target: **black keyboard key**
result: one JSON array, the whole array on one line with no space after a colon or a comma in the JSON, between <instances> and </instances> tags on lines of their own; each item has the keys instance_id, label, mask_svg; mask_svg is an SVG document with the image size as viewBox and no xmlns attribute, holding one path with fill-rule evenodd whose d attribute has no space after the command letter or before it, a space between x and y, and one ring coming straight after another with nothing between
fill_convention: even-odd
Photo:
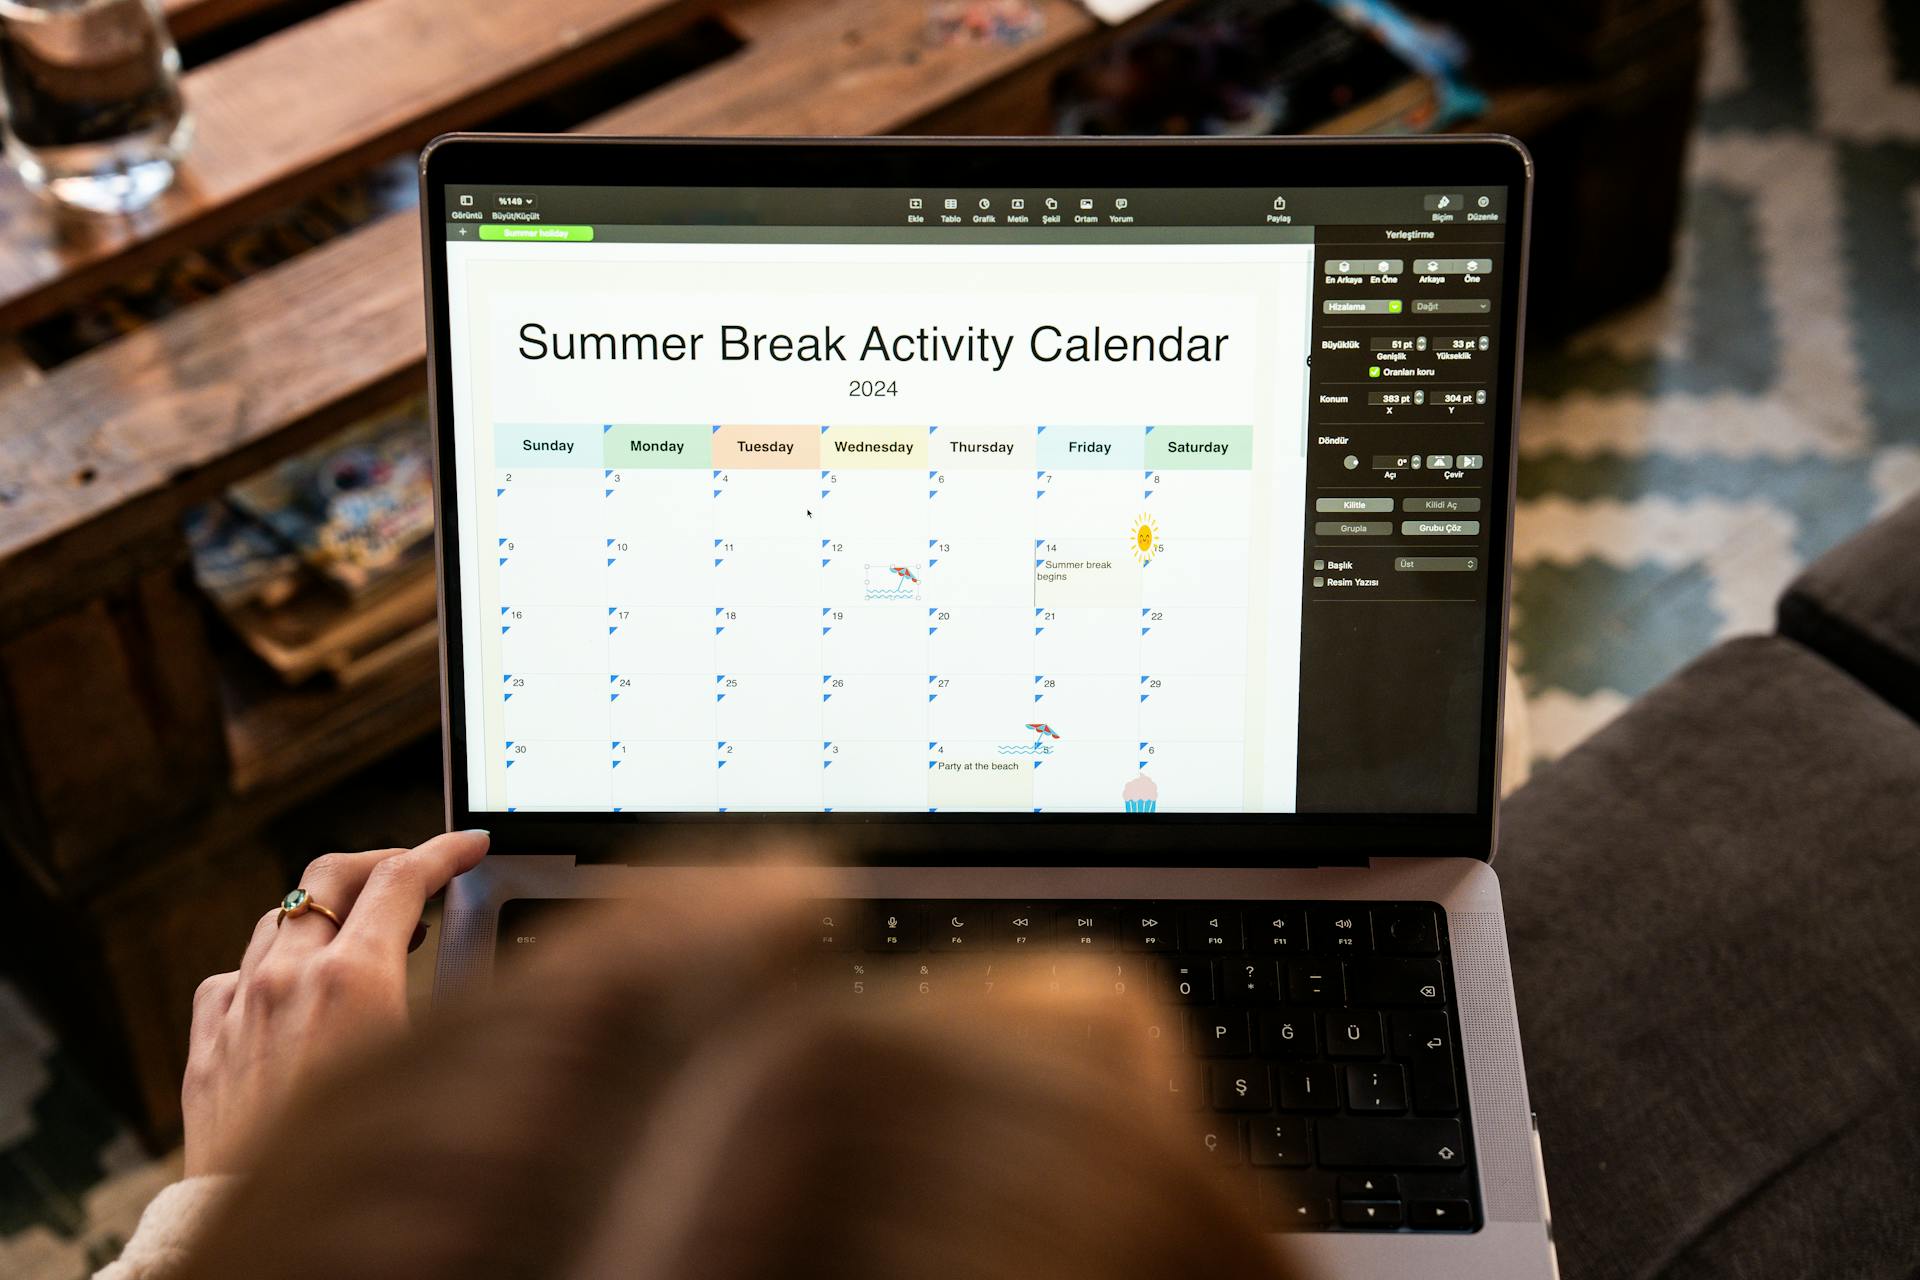
<instances>
[{"instance_id":1,"label":"black keyboard key","mask_svg":"<svg viewBox=\"0 0 1920 1280\"><path fill-rule=\"evenodd\" d=\"M1183 950L1192 953L1217 953L1238 952L1243 949L1238 910L1208 907L1186 910L1183 920Z\"/></svg>"},{"instance_id":2,"label":"black keyboard key","mask_svg":"<svg viewBox=\"0 0 1920 1280\"><path fill-rule=\"evenodd\" d=\"M1210 1057L1245 1057L1251 1053L1248 1013L1232 1008L1195 1009L1191 1024L1193 1049L1200 1055Z\"/></svg>"},{"instance_id":3,"label":"black keyboard key","mask_svg":"<svg viewBox=\"0 0 1920 1280\"><path fill-rule=\"evenodd\" d=\"M1150 974L1151 968L1150 962L1140 957L1109 956L1105 957L1086 956L1079 958L1092 982L1092 992L1097 995L1124 996L1138 992L1145 993L1151 990ZM1077 958L1069 955L1066 960L1072 961Z\"/></svg>"},{"instance_id":4,"label":"black keyboard key","mask_svg":"<svg viewBox=\"0 0 1920 1280\"><path fill-rule=\"evenodd\" d=\"M1203 959L1175 959L1167 962L1162 986L1163 996L1178 1003L1191 1004L1211 1003L1215 998L1213 966L1211 961Z\"/></svg>"},{"instance_id":5,"label":"black keyboard key","mask_svg":"<svg viewBox=\"0 0 1920 1280\"><path fill-rule=\"evenodd\" d=\"M895 952L908 952L920 950L923 941L924 913L922 908L896 903L875 903L868 910L867 949L872 951Z\"/></svg>"},{"instance_id":6,"label":"black keyboard key","mask_svg":"<svg viewBox=\"0 0 1920 1280\"><path fill-rule=\"evenodd\" d=\"M1459 1121L1448 1119L1334 1117L1321 1121L1316 1127L1320 1163L1329 1168L1406 1169L1458 1169L1466 1165Z\"/></svg>"},{"instance_id":7,"label":"black keyboard key","mask_svg":"<svg viewBox=\"0 0 1920 1280\"><path fill-rule=\"evenodd\" d=\"M1035 973L1042 976L1041 990L1050 995L1058 995L1079 1001L1097 999L1113 994L1128 984L1131 969L1122 967L1114 956L1069 951L1034 957L1028 962ZM1012 962L1018 965L1020 957L1007 957Z\"/></svg>"},{"instance_id":8,"label":"black keyboard key","mask_svg":"<svg viewBox=\"0 0 1920 1280\"><path fill-rule=\"evenodd\" d=\"M993 914L993 938L995 947L1010 950L1044 950L1050 946L1053 917L1053 909L1027 906L1011 906L998 908Z\"/></svg>"},{"instance_id":9,"label":"black keyboard key","mask_svg":"<svg viewBox=\"0 0 1920 1280\"><path fill-rule=\"evenodd\" d=\"M1226 1117L1215 1117L1201 1126L1200 1139L1206 1153L1216 1164L1230 1167L1242 1164L1241 1121Z\"/></svg>"},{"instance_id":10,"label":"black keyboard key","mask_svg":"<svg viewBox=\"0 0 1920 1280\"><path fill-rule=\"evenodd\" d=\"M945 992L971 995L991 995L999 990L1008 966L996 960L988 953L969 949L958 956L941 957L939 962L943 970Z\"/></svg>"},{"instance_id":11,"label":"black keyboard key","mask_svg":"<svg viewBox=\"0 0 1920 1280\"><path fill-rule=\"evenodd\" d=\"M1313 1004L1338 1004L1343 1002L1341 973L1339 964L1313 960L1287 962L1286 966L1287 982L1286 999L1294 1003Z\"/></svg>"},{"instance_id":12,"label":"black keyboard key","mask_svg":"<svg viewBox=\"0 0 1920 1280\"><path fill-rule=\"evenodd\" d=\"M1257 1026L1257 1051L1264 1057L1276 1059L1302 1059L1316 1057L1316 1040L1313 1014L1310 1010L1282 1007L1259 1010L1255 1015Z\"/></svg>"},{"instance_id":13,"label":"black keyboard key","mask_svg":"<svg viewBox=\"0 0 1920 1280\"><path fill-rule=\"evenodd\" d=\"M1467 1201L1459 1199L1416 1201L1410 1207L1410 1225L1418 1229L1468 1229L1471 1225L1471 1207Z\"/></svg>"},{"instance_id":14,"label":"black keyboard key","mask_svg":"<svg viewBox=\"0 0 1920 1280\"><path fill-rule=\"evenodd\" d=\"M1245 1003L1274 1004L1280 1000L1279 965L1275 960L1244 957L1220 960L1221 998Z\"/></svg>"},{"instance_id":15,"label":"black keyboard key","mask_svg":"<svg viewBox=\"0 0 1920 1280\"><path fill-rule=\"evenodd\" d=\"M1407 1108L1407 1090L1405 1076L1400 1066L1389 1063L1364 1066L1349 1066L1344 1069L1347 1104L1350 1110L1358 1112L1404 1112Z\"/></svg>"},{"instance_id":16,"label":"black keyboard key","mask_svg":"<svg viewBox=\"0 0 1920 1280\"><path fill-rule=\"evenodd\" d=\"M814 949L822 951L845 951L855 948L859 941L859 913L854 904L846 902L822 902L814 904L815 912L809 924L808 937Z\"/></svg>"},{"instance_id":17,"label":"black keyboard key","mask_svg":"<svg viewBox=\"0 0 1920 1280\"><path fill-rule=\"evenodd\" d=\"M1274 1069L1279 1083L1280 1107L1289 1111L1333 1111L1338 1105L1335 1067L1326 1063L1285 1064Z\"/></svg>"},{"instance_id":18,"label":"black keyboard key","mask_svg":"<svg viewBox=\"0 0 1920 1280\"><path fill-rule=\"evenodd\" d=\"M1371 913L1375 946L1381 952L1406 955L1437 955L1440 948L1435 916L1432 908L1417 906L1376 909Z\"/></svg>"},{"instance_id":19,"label":"black keyboard key","mask_svg":"<svg viewBox=\"0 0 1920 1280\"><path fill-rule=\"evenodd\" d=\"M1289 908L1279 904L1256 904L1248 907L1243 912L1247 950L1252 956L1297 954L1307 951L1308 939L1305 910Z\"/></svg>"},{"instance_id":20,"label":"black keyboard key","mask_svg":"<svg viewBox=\"0 0 1920 1280\"><path fill-rule=\"evenodd\" d=\"M1376 958L1349 962L1344 965L1348 1000L1357 1005L1438 1007L1444 1003L1445 993L1440 962L1429 959Z\"/></svg>"},{"instance_id":21,"label":"black keyboard key","mask_svg":"<svg viewBox=\"0 0 1920 1280\"><path fill-rule=\"evenodd\" d=\"M1110 951L1115 947L1116 919L1113 911L1103 908L1099 909L1075 906L1059 910L1055 918L1055 935L1059 946L1071 950L1094 951Z\"/></svg>"},{"instance_id":22,"label":"black keyboard key","mask_svg":"<svg viewBox=\"0 0 1920 1280\"><path fill-rule=\"evenodd\" d=\"M1444 1113L1458 1111L1460 1103L1453 1061L1450 1054L1423 1055L1413 1066L1413 1103L1416 1110L1425 1113Z\"/></svg>"},{"instance_id":23,"label":"black keyboard key","mask_svg":"<svg viewBox=\"0 0 1920 1280\"><path fill-rule=\"evenodd\" d=\"M1263 1064L1244 1061L1212 1064L1209 1071L1212 1105L1217 1111L1266 1112L1272 1110L1273 1100L1267 1068Z\"/></svg>"},{"instance_id":24,"label":"black keyboard key","mask_svg":"<svg viewBox=\"0 0 1920 1280\"><path fill-rule=\"evenodd\" d=\"M1370 931L1368 912L1364 906L1342 906L1318 909L1310 914L1310 932L1314 948L1318 952L1346 955L1371 951Z\"/></svg>"},{"instance_id":25,"label":"black keyboard key","mask_svg":"<svg viewBox=\"0 0 1920 1280\"><path fill-rule=\"evenodd\" d=\"M1397 1012L1392 1018L1391 1056L1403 1059L1410 1058L1422 1049L1436 1051L1446 1048L1450 1033L1447 1014L1439 1011Z\"/></svg>"},{"instance_id":26,"label":"black keyboard key","mask_svg":"<svg viewBox=\"0 0 1920 1280\"><path fill-rule=\"evenodd\" d=\"M1168 1064L1167 1095L1175 1109L1200 1110L1204 1104L1204 1075L1199 1065L1188 1061L1176 1061Z\"/></svg>"},{"instance_id":27,"label":"black keyboard key","mask_svg":"<svg viewBox=\"0 0 1920 1280\"><path fill-rule=\"evenodd\" d=\"M874 998L897 993L897 966L891 957L860 954L849 957L833 956L828 969L830 976L825 985L829 995Z\"/></svg>"},{"instance_id":28,"label":"black keyboard key","mask_svg":"<svg viewBox=\"0 0 1920 1280\"><path fill-rule=\"evenodd\" d=\"M1385 1056L1385 1052L1380 1015L1370 1011L1332 1011L1323 1014L1323 1034L1328 1056L1336 1058L1378 1059Z\"/></svg>"},{"instance_id":29,"label":"black keyboard key","mask_svg":"<svg viewBox=\"0 0 1920 1280\"><path fill-rule=\"evenodd\" d=\"M1128 909L1121 912L1121 940L1124 950L1144 952L1170 952L1178 949L1177 931L1172 913L1155 906Z\"/></svg>"},{"instance_id":30,"label":"black keyboard key","mask_svg":"<svg viewBox=\"0 0 1920 1280\"><path fill-rule=\"evenodd\" d=\"M936 994L947 995L959 982L949 980L958 978L957 970L951 970L936 957L911 957L896 968L902 994L913 997L930 997Z\"/></svg>"},{"instance_id":31,"label":"black keyboard key","mask_svg":"<svg viewBox=\"0 0 1920 1280\"><path fill-rule=\"evenodd\" d=\"M1258 1119L1248 1121L1249 1157L1254 1166L1275 1168L1304 1168L1310 1164L1310 1121L1283 1116Z\"/></svg>"},{"instance_id":32,"label":"black keyboard key","mask_svg":"<svg viewBox=\"0 0 1920 1280\"><path fill-rule=\"evenodd\" d=\"M1394 1014L1394 1056L1409 1059L1414 1109L1421 1112L1454 1112L1460 1104L1447 1014L1436 1012Z\"/></svg>"},{"instance_id":33,"label":"black keyboard key","mask_svg":"<svg viewBox=\"0 0 1920 1280\"><path fill-rule=\"evenodd\" d=\"M1259 1178L1259 1211L1262 1222L1270 1229L1278 1231L1312 1230L1326 1226L1330 1221L1330 1182L1325 1176L1314 1173L1265 1174Z\"/></svg>"},{"instance_id":34,"label":"black keyboard key","mask_svg":"<svg viewBox=\"0 0 1920 1280\"><path fill-rule=\"evenodd\" d=\"M1343 1226L1358 1228L1390 1229L1400 1227L1403 1217L1403 1207L1399 1201L1353 1201L1343 1200L1340 1205L1340 1221Z\"/></svg>"},{"instance_id":35,"label":"black keyboard key","mask_svg":"<svg viewBox=\"0 0 1920 1280\"><path fill-rule=\"evenodd\" d=\"M931 910L927 939L928 949L936 951L984 951L990 943L990 916L987 910L976 906L946 904Z\"/></svg>"},{"instance_id":36,"label":"black keyboard key","mask_svg":"<svg viewBox=\"0 0 1920 1280\"><path fill-rule=\"evenodd\" d=\"M1338 1193L1341 1199L1376 1200L1401 1198L1398 1177L1391 1174L1342 1174L1338 1179Z\"/></svg>"}]
</instances>

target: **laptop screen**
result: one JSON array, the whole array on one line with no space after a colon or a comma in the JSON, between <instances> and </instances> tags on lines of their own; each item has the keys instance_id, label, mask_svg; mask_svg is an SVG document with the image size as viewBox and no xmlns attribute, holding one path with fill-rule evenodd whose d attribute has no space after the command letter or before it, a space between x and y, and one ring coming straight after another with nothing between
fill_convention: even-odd
<instances>
[{"instance_id":1,"label":"laptop screen","mask_svg":"<svg viewBox=\"0 0 1920 1280\"><path fill-rule=\"evenodd\" d=\"M1481 803L1487 768L1488 657L1503 579L1507 469L1494 424L1502 408L1511 189L1504 185L1185 187L1052 183L830 187L544 185L450 183L438 191L450 398L438 411L457 566L459 772L472 813L1466 814Z\"/></svg>"}]
</instances>

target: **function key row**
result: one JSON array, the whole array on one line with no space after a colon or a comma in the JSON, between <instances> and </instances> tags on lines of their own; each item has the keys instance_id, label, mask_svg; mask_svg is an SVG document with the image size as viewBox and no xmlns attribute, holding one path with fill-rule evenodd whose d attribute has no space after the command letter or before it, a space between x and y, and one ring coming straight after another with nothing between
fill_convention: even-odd
<instances>
[{"instance_id":1,"label":"function key row","mask_svg":"<svg viewBox=\"0 0 1920 1280\"><path fill-rule=\"evenodd\" d=\"M873 902L819 904L812 931L812 944L821 950L864 950L885 952L1043 949L1234 955L1360 954L1431 956L1441 951L1437 917L1432 905L1245 903L1225 906L1166 903L1104 905L975 903Z\"/></svg>"}]
</instances>

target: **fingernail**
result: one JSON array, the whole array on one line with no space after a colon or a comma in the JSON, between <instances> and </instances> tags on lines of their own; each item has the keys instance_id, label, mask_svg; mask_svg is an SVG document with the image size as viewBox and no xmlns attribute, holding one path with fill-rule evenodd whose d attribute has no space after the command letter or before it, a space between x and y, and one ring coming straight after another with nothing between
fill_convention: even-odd
<instances>
[{"instance_id":1,"label":"fingernail","mask_svg":"<svg viewBox=\"0 0 1920 1280\"><path fill-rule=\"evenodd\" d=\"M489 837L490 839L490 831L482 828L471 828L464 831L465 834L472 834Z\"/></svg>"}]
</instances>

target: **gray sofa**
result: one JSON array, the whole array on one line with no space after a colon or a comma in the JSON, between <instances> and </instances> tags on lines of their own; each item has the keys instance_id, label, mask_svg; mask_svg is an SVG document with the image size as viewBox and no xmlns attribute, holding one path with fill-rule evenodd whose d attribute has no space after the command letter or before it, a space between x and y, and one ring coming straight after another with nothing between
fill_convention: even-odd
<instances>
[{"instance_id":1,"label":"gray sofa","mask_svg":"<svg viewBox=\"0 0 1920 1280\"><path fill-rule=\"evenodd\" d=\"M1920 1273L1920 557L1920 498L1809 567L1780 600L1777 634L1732 640L1703 656L1515 794L1504 806L1499 858L1532 1097L1540 1122L1563 1273L1569 1277L1912 1277Z\"/></svg>"}]
</instances>

